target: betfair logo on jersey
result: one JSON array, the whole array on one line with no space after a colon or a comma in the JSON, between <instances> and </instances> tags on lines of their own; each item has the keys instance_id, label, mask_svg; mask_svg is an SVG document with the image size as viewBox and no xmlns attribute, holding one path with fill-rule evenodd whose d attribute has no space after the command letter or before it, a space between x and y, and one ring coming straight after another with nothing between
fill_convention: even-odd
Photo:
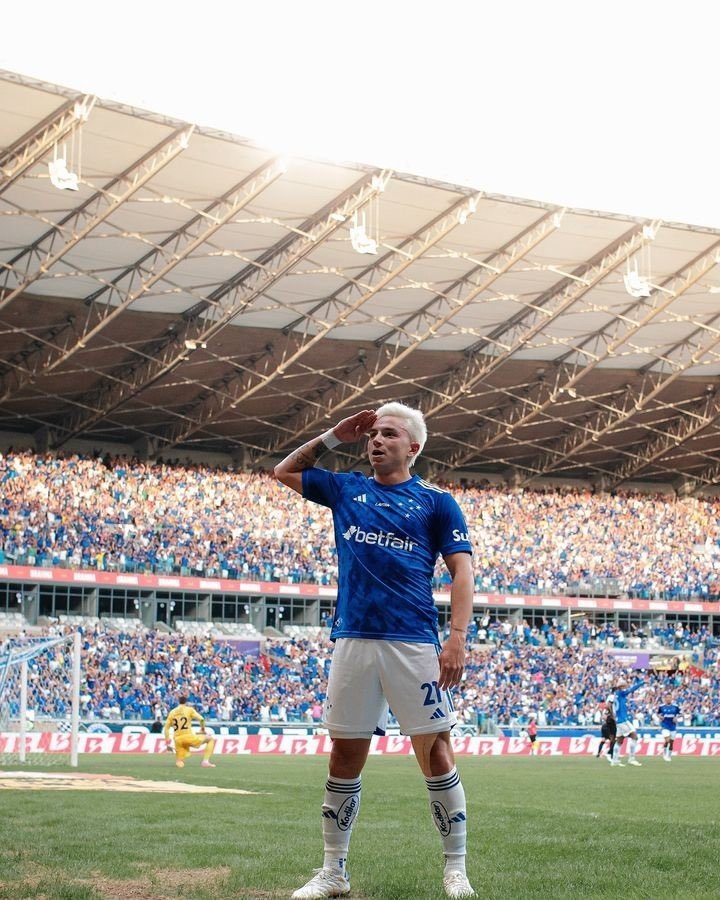
<instances>
[{"instance_id":1,"label":"betfair logo on jersey","mask_svg":"<svg viewBox=\"0 0 720 900\"><path fill-rule=\"evenodd\" d=\"M406 537L399 536L392 532L378 531L380 532L365 531L355 525L351 525L343 534L344 539L354 542L400 550L413 551L417 544L410 539Z\"/></svg>"}]
</instances>

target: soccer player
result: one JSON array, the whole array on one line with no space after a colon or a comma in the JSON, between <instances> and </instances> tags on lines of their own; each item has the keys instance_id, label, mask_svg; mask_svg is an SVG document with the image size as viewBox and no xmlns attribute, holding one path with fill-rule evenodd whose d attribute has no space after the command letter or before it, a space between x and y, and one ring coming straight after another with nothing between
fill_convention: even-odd
<instances>
[{"instance_id":1,"label":"soccer player","mask_svg":"<svg viewBox=\"0 0 720 900\"><path fill-rule=\"evenodd\" d=\"M530 745L530 755L536 755L537 751L537 722L535 716L531 715L529 718L527 729L527 734Z\"/></svg>"},{"instance_id":2,"label":"soccer player","mask_svg":"<svg viewBox=\"0 0 720 900\"><path fill-rule=\"evenodd\" d=\"M672 695L667 695L665 699L667 701L658 708L658 714L661 720L660 726L662 735L664 740L663 755L663 760L670 763L672 756L677 724L677 718L680 714L680 708L673 700Z\"/></svg>"},{"instance_id":3,"label":"soccer player","mask_svg":"<svg viewBox=\"0 0 720 900\"><path fill-rule=\"evenodd\" d=\"M168 752L174 749L176 761L175 765L179 768L185 767L185 760L190 754L192 748L205 747L201 767L208 768L216 767L209 761L215 746L215 740L204 731L205 725L204 718L192 706L188 705L188 697L183 695L178 698L180 704L169 712L165 722L163 731ZM197 733L191 728L193 720L199 722L202 733ZM173 734L172 740L170 736L171 730Z\"/></svg>"},{"instance_id":4,"label":"soccer player","mask_svg":"<svg viewBox=\"0 0 720 900\"><path fill-rule=\"evenodd\" d=\"M275 469L276 478L308 500L331 508L339 563L339 584L331 638L335 643L322 721L333 741L322 809L324 862L313 878L291 895L297 900L343 896L351 890L346 865L352 828L360 807L362 773L374 733L387 703L410 740L428 790L432 820L440 835L444 856L443 889L450 899L475 896L466 874L466 800L450 741L450 730L457 721L449 691L459 683L465 667L466 633L472 610L473 592L472 549L465 520L453 496L409 471L426 442L427 429L421 412L394 401L348 417L287 456ZM373 475L331 472L314 466L321 452L358 440L367 434L367 452ZM432 592L432 579L437 555L441 555L451 576L451 628L442 648L438 636L438 618Z\"/></svg>"},{"instance_id":5,"label":"soccer player","mask_svg":"<svg viewBox=\"0 0 720 900\"><path fill-rule=\"evenodd\" d=\"M645 683L642 679L637 679L629 687L627 678L621 677L617 682L614 692L607 700L608 708L613 711L616 721L616 741L611 762L613 766L623 766L622 760L622 748L626 737L628 737L628 764L638 767L642 765L636 758L636 753L638 737L635 725L629 713L627 697Z\"/></svg>"},{"instance_id":6,"label":"soccer player","mask_svg":"<svg viewBox=\"0 0 720 900\"><path fill-rule=\"evenodd\" d=\"M613 714L612 708L606 707L605 717L601 727L601 737L596 756L600 758L604 746L607 741L608 749L606 753L606 757L610 763L613 758L613 751L615 746L617 734L617 724Z\"/></svg>"}]
</instances>

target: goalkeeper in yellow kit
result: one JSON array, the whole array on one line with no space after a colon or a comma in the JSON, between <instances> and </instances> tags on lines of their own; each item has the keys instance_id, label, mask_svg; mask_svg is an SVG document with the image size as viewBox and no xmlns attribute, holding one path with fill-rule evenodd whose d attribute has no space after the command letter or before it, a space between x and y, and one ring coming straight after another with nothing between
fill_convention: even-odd
<instances>
[{"instance_id":1,"label":"goalkeeper in yellow kit","mask_svg":"<svg viewBox=\"0 0 720 900\"><path fill-rule=\"evenodd\" d=\"M188 696L179 696L179 705L169 712L164 725L164 734L168 752L174 749L177 768L183 768L192 748L205 747L201 766L208 768L216 767L209 761L215 746L215 740L204 731L204 719L193 707L188 704ZM200 733L193 731L191 727L193 720L199 721L201 729ZM171 740L171 730L174 734Z\"/></svg>"}]
</instances>

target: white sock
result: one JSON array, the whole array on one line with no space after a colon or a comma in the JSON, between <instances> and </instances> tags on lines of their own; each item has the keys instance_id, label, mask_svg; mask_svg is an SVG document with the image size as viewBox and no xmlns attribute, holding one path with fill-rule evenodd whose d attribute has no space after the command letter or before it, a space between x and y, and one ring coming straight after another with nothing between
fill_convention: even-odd
<instances>
[{"instance_id":1,"label":"white sock","mask_svg":"<svg viewBox=\"0 0 720 900\"><path fill-rule=\"evenodd\" d=\"M638 741L633 739L628 739L628 754L630 759L634 759L635 757Z\"/></svg>"},{"instance_id":2,"label":"white sock","mask_svg":"<svg viewBox=\"0 0 720 900\"><path fill-rule=\"evenodd\" d=\"M445 775L425 778L430 797L430 808L433 821L440 834L445 858L445 872L458 871L465 874L466 841L466 803L464 790L457 770L455 766L451 771Z\"/></svg>"},{"instance_id":3,"label":"white sock","mask_svg":"<svg viewBox=\"0 0 720 900\"><path fill-rule=\"evenodd\" d=\"M330 776L326 783L324 799L322 807L322 819L324 846L324 867L341 873L345 876L348 851L353 824L359 812L361 791L361 778L341 779Z\"/></svg>"}]
</instances>

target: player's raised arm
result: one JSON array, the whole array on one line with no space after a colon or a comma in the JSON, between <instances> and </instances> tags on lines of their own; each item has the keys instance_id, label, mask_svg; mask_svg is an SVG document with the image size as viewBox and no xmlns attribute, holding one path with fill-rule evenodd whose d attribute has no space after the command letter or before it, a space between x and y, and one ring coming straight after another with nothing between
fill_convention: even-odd
<instances>
[{"instance_id":1,"label":"player's raised arm","mask_svg":"<svg viewBox=\"0 0 720 900\"><path fill-rule=\"evenodd\" d=\"M275 466L274 473L278 480L302 495L302 472L306 469L314 467L321 454L342 444L356 442L365 434L375 421L375 413L371 410L364 410L342 420L331 429L307 442L297 449L288 454L282 462Z\"/></svg>"}]
</instances>

